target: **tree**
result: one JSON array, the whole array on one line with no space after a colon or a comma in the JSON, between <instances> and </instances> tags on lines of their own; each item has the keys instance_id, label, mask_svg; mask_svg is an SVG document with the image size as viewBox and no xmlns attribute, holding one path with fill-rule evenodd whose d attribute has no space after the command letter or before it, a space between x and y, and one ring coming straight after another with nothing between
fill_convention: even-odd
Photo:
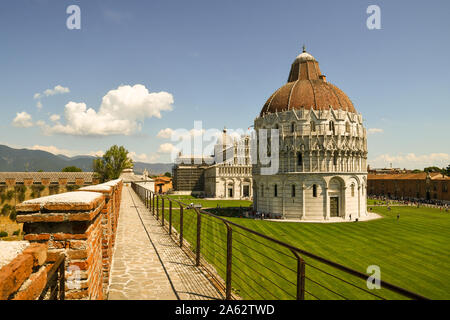
<instances>
[{"instance_id":1,"label":"tree","mask_svg":"<svg viewBox=\"0 0 450 320\"><path fill-rule=\"evenodd\" d=\"M442 169L443 174L447 175L445 176L450 176L450 165L446 166L448 167Z\"/></svg>"},{"instance_id":2,"label":"tree","mask_svg":"<svg viewBox=\"0 0 450 320\"><path fill-rule=\"evenodd\" d=\"M82 172L82 169L79 168L75 166L69 166L64 168L63 167L62 172Z\"/></svg>"},{"instance_id":3,"label":"tree","mask_svg":"<svg viewBox=\"0 0 450 320\"><path fill-rule=\"evenodd\" d=\"M171 178L172 176L170 172L166 172L165 171L164 176Z\"/></svg>"},{"instance_id":4,"label":"tree","mask_svg":"<svg viewBox=\"0 0 450 320\"><path fill-rule=\"evenodd\" d=\"M435 166L431 166L433 167L428 167L424 168L424 171L427 172L441 172L441 169Z\"/></svg>"},{"instance_id":5,"label":"tree","mask_svg":"<svg viewBox=\"0 0 450 320\"><path fill-rule=\"evenodd\" d=\"M128 156L128 151L122 146L118 147L117 145L113 145L101 158L94 159L93 164L94 172L96 172L99 178L102 182L111 180L119 178L120 174L124 169L128 169L133 167L133 162Z\"/></svg>"}]
</instances>

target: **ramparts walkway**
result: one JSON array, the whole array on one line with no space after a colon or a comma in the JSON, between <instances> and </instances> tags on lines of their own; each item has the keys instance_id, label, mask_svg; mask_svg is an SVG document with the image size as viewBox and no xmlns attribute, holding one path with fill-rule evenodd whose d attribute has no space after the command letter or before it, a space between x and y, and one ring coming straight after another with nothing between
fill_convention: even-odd
<instances>
[{"instance_id":1,"label":"ramparts walkway","mask_svg":"<svg viewBox=\"0 0 450 320\"><path fill-rule=\"evenodd\" d=\"M174 299L186 300L205 299L222 299L221 295L209 281L204 274L175 242L170 237L148 210L135 193L130 186L123 186L122 197L115 249L113 257L108 298L110 300L126 299L141 300Z\"/></svg>"}]
</instances>

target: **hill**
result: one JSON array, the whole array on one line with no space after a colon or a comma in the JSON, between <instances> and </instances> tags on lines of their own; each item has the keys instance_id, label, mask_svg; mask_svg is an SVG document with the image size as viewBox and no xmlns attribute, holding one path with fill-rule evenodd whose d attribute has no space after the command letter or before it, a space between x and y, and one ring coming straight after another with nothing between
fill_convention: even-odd
<instances>
[{"instance_id":1,"label":"hill","mask_svg":"<svg viewBox=\"0 0 450 320\"><path fill-rule=\"evenodd\" d=\"M78 156L70 157L63 155L56 155L45 151L24 149L15 149L4 145L0 145L0 172L30 172L42 170L45 171L59 171L68 166L75 166L80 168L84 171L93 171L92 164L95 157L91 156ZM139 174L143 172L145 168L152 174L162 174L166 172L171 172L173 164L169 163L151 163L135 162L135 172Z\"/></svg>"}]
</instances>

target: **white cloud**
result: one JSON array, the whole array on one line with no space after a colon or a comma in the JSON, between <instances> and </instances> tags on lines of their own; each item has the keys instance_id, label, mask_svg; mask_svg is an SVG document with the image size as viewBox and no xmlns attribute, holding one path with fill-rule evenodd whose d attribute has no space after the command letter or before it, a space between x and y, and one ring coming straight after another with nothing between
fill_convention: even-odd
<instances>
[{"instance_id":1,"label":"white cloud","mask_svg":"<svg viewBox=\"0 0 450 320\"><path fill-rule=\"evenodd\" d=\"M393 167L399 168L416 169L422 169L429 166L446 167L450 162L450 154L444 153L434 153L419 155L412 153L406 154L400 154L396 155L384 154L380 155L373 159L368 161L371 167L389 167L391 163Z\"/></svg>"},{"instance_id":2,"label":"white cloud","mask_svg":"<svg viewBox=\"0 0 450 320\"><path fill-rule=\"evenodd\" d=\"M158 138L170 139L171 138L174 131L174 130L170 128L166 128L159 131L157 135Z\"/></svg>"},{"instance_id":3,"label":"white cloud","mask_svg":"<svg viewBox=\"0 0 450 320\"><path fill-rule=\"evenodd\" d=\"M31 115L24 111L23 112L17 113L16 112L16 116L14 119L12 123L12 125L16 127L20 127L24 128L31 127L33 126L32 119Z\"/></svg>"},{"instance_id":4,"label":"white cloud","mask_svg":"<svg viewBox=\"0 0 450 320\"><path fill-rule=\"evenodd\" d=\"M174 145L170 143L164 143L159 146L158 153L170 153L175 152L176 149Z\"/></svg>"},{"instance_id":5,"label":"white cloud","mask_svg":"<svg viewBox=\"0 0 450 320\"><path fill-rule=\"evenodd\" d=\"M53 89L47 89L42 93L46 96L52 96L58 94L70 93L70 89L66 87L64 87L60 85L56 85Z\"/></svg>"},{"instance_id":6,"label":"white cloud","mask_svg":"<svg viewBox=\"0 0 450 320\"><path fill-rule=\"evenodd\" d=\"M150 163L156 161L158 158L159 160L160 155L154 153L154 154L149 155L142 153L144 154L138 154L135 152L129 152L129 156L133 161L137 162L141 162Z\"/></svg>"},{"instance_id":7,"label":"white cloud","mask_svg":"<svg viewBox=\"0 0 450 320\"><path fill-rule=\"evenodd\" d=\"M60 115L54 114L50 116L50 119L52 122L56 122L60 120Z\"/></svg>"},{"instance_id":8,"label":"white cloud","mask_svg":"<svg viewBox=\"0 0 450 320\"><path fill-rule=\"evenodd\" d=\"M103 97L101 105L98 111L87 107L85 103L70 102L66 104L64 115L67 124L56 123L54 126L44 125L43 129L46 134L63 134L85 136L129 135L141 130L141 122L148 118L154 117L161 118L161 111L172 111L173 97L171 94L166 92L150 93L144 85L137 84L133 86L125 85L110 91Z\"/></svg>"},{"instance_id":9,"label":"white cloud","mask_svg":"<svg viewBox=\"0 0 450 320\"><path fill-rule=\"evenodd\" d=\"M60 85L56 85L53 89L47 89L42 93L35 93L33 97L35 99L40 99L44 96L52 96L58 94L70 93L70 89L68 87L64 87Z\"/></svg>"},{"instance_id":10,"label":"white cloud","mask_svg":"<svg viewBox=\"0 0 450 320\"><path fill-rule=\"evenodd\" d=\"M383 133L384 131L383 129L377 128L369 128L368 131L369 134Z\"/></svg>"}]
</instances>

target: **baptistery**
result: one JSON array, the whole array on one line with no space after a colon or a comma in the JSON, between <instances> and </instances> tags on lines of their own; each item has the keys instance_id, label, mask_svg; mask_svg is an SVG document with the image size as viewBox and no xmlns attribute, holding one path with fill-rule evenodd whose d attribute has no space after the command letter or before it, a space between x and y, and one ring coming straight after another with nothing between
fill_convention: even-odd
<instances>
[{"instance_id":1,"label":"baptistery","mask_svg":"<svg viewBox=\"0 0 450 320\"><path fill-rule=\"evenodd\" d=\"M292 63L287 83L274 92L265 103L259 115L254 122L256 136L257 156L252 168L253 182L254 209L259 212L286 219L317 220L356 220L367 215L366 207L367 169L367 139L362 117L346 94L336 86L327 81L326 76L322 74L317 60L303 48L303 52ZM261 134L266 131L267 136Z\"/></svg>"}]
</instances>

